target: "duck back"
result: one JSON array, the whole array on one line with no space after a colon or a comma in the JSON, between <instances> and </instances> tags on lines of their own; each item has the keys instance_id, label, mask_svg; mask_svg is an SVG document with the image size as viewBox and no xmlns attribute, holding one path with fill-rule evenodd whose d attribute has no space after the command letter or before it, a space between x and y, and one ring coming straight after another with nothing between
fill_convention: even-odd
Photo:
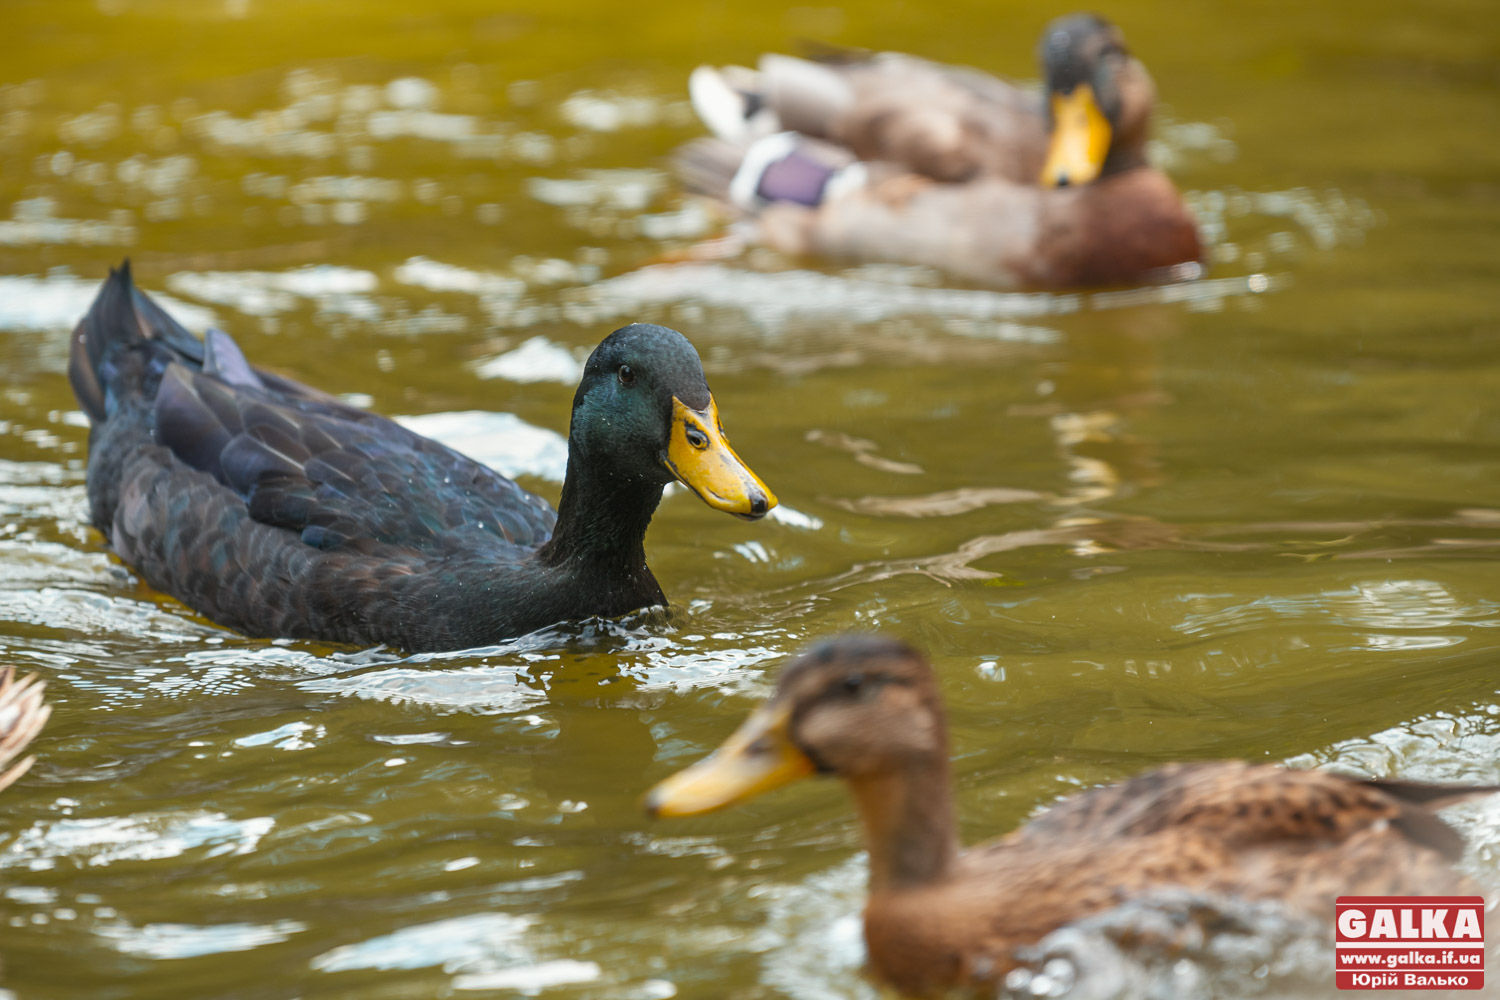
<instances>
[{"instance_id":1,"label":"duck back","mask_svg":"<svg viewBox=\"0 0 1500 1000\"><path fill-rule=\"evenodd\" d=\"M1047 136L1040 97L975 70L947 66L901 53L880 53L867 59L823 64L781 55L764 55L760 67L766 105L776 112L781 127L846 146L859 160L899 164L917 174L953 184L985 176L1032 184L1040 173L1046 152Z\"/></svg>"}]
</instances>

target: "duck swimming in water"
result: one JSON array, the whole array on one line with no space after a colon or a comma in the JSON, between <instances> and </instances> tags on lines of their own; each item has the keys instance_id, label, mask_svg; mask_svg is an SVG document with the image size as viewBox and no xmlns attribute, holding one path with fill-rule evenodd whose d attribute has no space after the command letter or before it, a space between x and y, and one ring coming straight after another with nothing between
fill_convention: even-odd
<instances>
[{"instance_id":1,"label":"duck swimming in water","mask_svg":"<svg viewBox=\"0 0 1500 1000\"><path fill-rule=\"evenodd\" d=\"M144 580L207 617L252 636L305 638L421 651L466 648L497 642L561 621L622 614L666 601L645 560L644 535L666 484L678 479L714 508L754 521L768 513L777 499L729 447L697 353L682 333L640 323L615 331L592 352L573 401L567 473L557 511L489 468L380 416L251 365L228 335L214 329L200 342L133 285L128 264L112 273L73 335L68 377L91 424L87 487L93 523Z\"/></svg>"},{"instance_id":2,"label":"duck swimming in water","mask_svg":"<svg viewBox=\"0 0 1500 1000\"><path fill-rule=\"evenodd\" d=\"M695 141L679 152L677 166L687 186L750 213L752 238L788 254L929 265L970 280L1001 287L1060 288L1163 280L1200 261L1202 251L1194 221L1169 178L1146 162L1145 147L1156 92L1149 74L1127 48L1118 28L1095 14L1074 14L1054 20L1044 31L1039 51L1046 93L1033 94L981 73L893 53L827 63L767 54L758 69L699 67L690 80L695 109L719 138Z\"/></svg>"},{"instance_id":3,"label":"duck swimming in water","mask_svg":"<svg viewBox=\"0 0 1500 1000\"><path fill-rule=\"evenodd\" d=\"M935 675L923 657L902 642L876 637L846 637L817 645L781 669L775 692L714 755L657 785L645 800L648 811L661 816L691 815L717 809L815 774L838 776L849 787L861 818L871 871L864 923L869 967L878 977L909 996L946 996L955 989L991 997L1017 962L1015 951L1074 921L1168 890L1282 903L1293 912L1329 922L1337 895L1430 894L1477 895L1479 889L1452 867L1465 848L1464 839L1432 810L1500 788L1354 779L1336 774L1233 761L1173 765L1064 799L1009 835L962 851L957 841L945 720Z\"/></svg>"}]
</instances>

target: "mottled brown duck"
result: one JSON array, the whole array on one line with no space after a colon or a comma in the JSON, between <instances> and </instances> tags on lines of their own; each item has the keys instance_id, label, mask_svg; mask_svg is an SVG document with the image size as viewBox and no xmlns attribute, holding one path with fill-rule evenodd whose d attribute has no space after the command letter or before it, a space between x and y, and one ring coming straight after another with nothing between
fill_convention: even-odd
<instances>
[{"instance_id":1,"label":"mottled brown duck","mask_svg":"<svg viewBox=\"0 0 1500 1000\"><path fill-rule=\"evenodd\" d=\"M678 169L688 187L749 213L752 238L790 254L926 265L997 287L1060 288L1162 280L1194 269L1203 254L1194 221L1169 178L1147 162L1145 148L1156 90L1150 76L1113 24L1093 14L1073 14L1050 23L1039 44L1045 92L1032 93L981 73L893 53L828 63L767 54L758 69L700 67L689 80L696 109L718 138L695 141L679 152Z\"/></svg>"},{"instance_id":2,"label":"mottled brown duck","mask_svg":"<svg viewBox=\"0 0 1500 1000\"><path fill-rule=\"evenodd\" d=\"M51 708L43 700L45 684L33 674L16 681L13 668L7 667L0 671L0 791L9 786L26 773L35 760L29 756L13 764L14 760L30 743L40 731L50 716Z\"/></svg>"},{"instance_id":3,"label":"mottled brown duck","mask_svg":"<svg viewBox=\"0 0 1500 1000\"><path fill-rule=\"evenodd\" d=\"M1016 963L1016 952L1059 927L1166 889L1239 899L1278 901L1296 913L1331 921L1335 896L1400 893L1475 894L1477 889L1452 867L1465 848L1462 837L1433 813L1435 808L1500 789L1356 779L1329 773L1234 761L1174 765L1067 798L1001 839L962 851L956 837L945 720L934 673L921 655L900 642L876 637L848 637L817 645L782 669L774 695L713 756L666 780L648 794L647 809L660 816L690 815L716 809L813 774L837 775L850 789L861 817L870 870L864 924L869 966L876 976L908 995L926 997L957 989L990 995Z\"/></svg>"},{"instance_id":4,"label":"mottled brown duck","mask_svg":"<svg viewBox=\"0 0 1500 1000\"><path fill-rule=\"evenodd\" d=\"M146 582L215 621L252 636L306 638L420 651L487 645L563 621L617 616L667 600L646 562L643 539L667 483L678 479L712 507L753 521L768 513L777 500L728 444L696 350L680 332L637 323L613 332L590 355L573 401L567 473L557 510L489 468L390 420L250 364L230 336L214 329L200 342L133 285L128 265L112 273L73 336L69 372L75 394L91 422L87 487L93 523Z\"/></svg>"}]
</instances>

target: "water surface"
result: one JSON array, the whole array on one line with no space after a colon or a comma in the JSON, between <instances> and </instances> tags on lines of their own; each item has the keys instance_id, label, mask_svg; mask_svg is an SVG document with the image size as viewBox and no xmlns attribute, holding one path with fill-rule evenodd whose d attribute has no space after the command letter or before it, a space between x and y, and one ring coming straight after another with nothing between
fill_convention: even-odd
<instances>
[{"instance_id":1,"label":"water surface","mask_svg":"<svg viewBox=\"0 0 1500 1000\"><path fill-rule=\"evenodd\" d=\"M686 73L700 61L743 61L803 37L919 52L1027 77L1044 12L1022 4L543 4L134 0L9 0L0 57L0 654L48 677L56 710L30 776L6 793L0 827L0 983L22 999L134 997L841 997L870 995L857 973L861 857L851 809L834 786L810 783L721 815L660 825L638 815L639 792L714 746L769 687L773 666L815 636L853 628L886 628L931 651L950 705L964 837L1001 834L1061 794L1170 760L1239 756L1422 779L1499 781L1500 362L1497 38L1487 3L1257 4L1240 11L1127 1L1108 9L1153 71L1165 103L1153 151L1191 199L1213 253L1206 278L1176 287L1041 297L953 287L919 269L835 266L757 254L687 263L684 250L719 229L662 169L672 147L699 133L684 102ZM608 330L636 318L677 325L698 344L735 447L784 500L783 516L750 526L669 494L648 537L648 555L675 609L621 623L591 623L463 655L409 657L236 637L139 584L86 525L86 429L65 382L67 335L107 267L129 254L141 281L190 326L223 325L255 360L409 421L557 498L569 404L581 360ZM1261 942L1215 987L1191 969L1166 968L1178 993L1256 993L1306 956ZM1454 815L1478 843L1467 865L1493 883L1499 803ZM1052 957L1107 953L1108 927L1052 943Z\"/></svg>"}]
</instances>

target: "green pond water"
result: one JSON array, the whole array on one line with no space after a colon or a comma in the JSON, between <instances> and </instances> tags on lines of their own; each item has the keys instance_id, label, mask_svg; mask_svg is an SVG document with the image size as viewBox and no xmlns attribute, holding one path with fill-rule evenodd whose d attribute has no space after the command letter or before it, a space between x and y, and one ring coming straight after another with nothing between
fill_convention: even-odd
<instances>
[{"instance_id":1,"label":"green pond water","mask_svg":"<svg viewBox=\"0 0 1500 1000\"><path fill-rule=\"evenodd\" d=\"M47 679L55 711L30 775L0 798L0 997L49 998L830 998L874 995L858 973L862 858L853 814L837 786L812 782L718 815L666 824L640 815L639 793L716 745L767 690L776 664L816 636L852 629L888 629L931 652L950 706L963 836L1002 834L1060 795L1174 759L1246 757L1421 779L1500 781L1500 41L1490 2L1114 4L1107 9L1153 72L1163 99L1153 152L1192 201L1213 254L1206 278L1181 287L1047 297L949 289L932 273L748 256L683 264L683 249L719 230L664 171L673 146L700 133L684 100L694 64L745 61L803 38L907 50L1031 79L1035 36L1056 10L1009 2L859 4L257 0L3 0L0 29L0 656ZM554 501L578 361L616 325L647 318L683 329L699 348L736 449L783 499L783 516L749 525L669 494L646 543L674 609L639 621L570 627L493 649L424 658L239 638L141 585L86 524L86 431L65 379L68 334L109 265L123 257L190 327L223 326L253 359L440 435ZM1465 864L1486 883L1500 883L1500 803L1450 812L1476 845ZM1263 965L1208 991L1256 993Z\"/></svg>"}]
</instances>

